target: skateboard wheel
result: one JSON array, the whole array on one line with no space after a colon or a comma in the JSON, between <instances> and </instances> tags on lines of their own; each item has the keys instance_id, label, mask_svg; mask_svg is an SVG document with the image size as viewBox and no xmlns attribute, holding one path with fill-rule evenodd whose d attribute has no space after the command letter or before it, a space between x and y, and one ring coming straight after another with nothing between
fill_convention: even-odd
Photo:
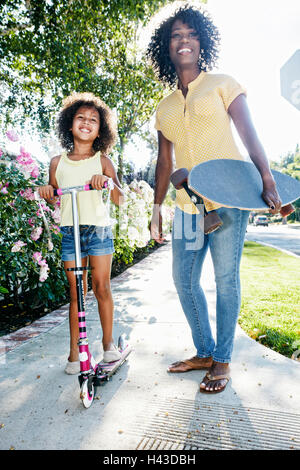
<instances>
[{"instance_id":1,"label":"skateboard wheel","mask_svg":"<svg viewBox=\"0 0 300 470\"><path fill-rule=\"evenodd\" d=\"M283 206L280 211L281 216L284 217L288 216L289 215L295 211L295 207L291 204L290 204Z\"/></svg>"},{"instance_id":2,"label":"skateboard wheel","mask_svg":"<svg viewBox=\"0 0 300 470\"><path fill-rule=\"evenodd\" d=\"M207 234L211 233L219 228L223 224L221 219L217 213L217 212L213 210L214 211L209 212L204 218L204 233Z\"/></svg>"},{"instance_id":3,"label":"skateboard wheel","mask_svg":"<svg viewBox=\"0 0 300 470\"><path fill-rule=\"evenodd\" d=\"M171 175L170 180L176 189L182 189L182 184L185 182L187 182L188 175L189 173L187 169L185 168L181 168L177 170Z\"/></svg>"}]
</instances>

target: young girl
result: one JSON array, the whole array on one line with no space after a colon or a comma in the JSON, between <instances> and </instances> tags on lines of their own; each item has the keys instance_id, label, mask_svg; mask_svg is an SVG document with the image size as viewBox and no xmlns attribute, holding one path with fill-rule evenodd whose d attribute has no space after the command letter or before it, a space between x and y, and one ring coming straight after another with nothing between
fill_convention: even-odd
<instances>
[{"instance_id":1,"label":"young girl","mask_svg":"<svg viewBox=\"0 0 300 470\"><path fill-rule=\"evenodd\" d=\"M76 186L90 183L95 190L102 190L105 182L111 177L114 183L114 188L111 192L111 200L119 206L123 193L115 169L107 154L114 144L116 137L115 121L111 111L103 101L91 93L74 93L64 100L63 107L58 117L57 131L62 146L65 150L62 154L51 159L49 171L49 184L39 188L39 194L49 202L53 202L54 194L54 188ZM89 258L89 265L91 269L93 291L97 300L103 335L102 339L104 354L103 361L108 362L117 360L121 355L113 343L113 301L110 286L110 280L112 257L114 249L109 217L102 199L101 191L79 192L77 196L80 231L82 266L86 266ZM70 352L65 370L66 374L77 374L80 369L77 344L79 336L76 283L74 272L66 270L75 266L75 251L73 233L72 209L70 195L64 195L61 199L62 258L70 289L70 305L69 312L70 334ZM84 271L83 279L85 295L87 291L87 271Z\"/></svg>"}]
</instances>

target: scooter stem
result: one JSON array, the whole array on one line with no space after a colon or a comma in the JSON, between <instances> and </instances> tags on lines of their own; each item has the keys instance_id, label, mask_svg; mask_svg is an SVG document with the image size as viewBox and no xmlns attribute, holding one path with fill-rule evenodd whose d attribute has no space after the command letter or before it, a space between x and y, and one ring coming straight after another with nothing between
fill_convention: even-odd
<instances>
[{"instance_id":1,"label":"scooter stem","mask_svg":"<svg viewBox=\"0 0 300 470\"><path fill-rule=\"evenodd\" d=\"M73 189L69 192L71 193L73 214L73 227L74 231L75 251L75 265L78 269L82 267L81 262L81 258L79 240L80 240L79 225L79 221L77 205L77 189ZM78 273L82 274L82 271L81 273L80 269ZM76 270L74 274L77 274Z\"/></svg>"}]
</instances>

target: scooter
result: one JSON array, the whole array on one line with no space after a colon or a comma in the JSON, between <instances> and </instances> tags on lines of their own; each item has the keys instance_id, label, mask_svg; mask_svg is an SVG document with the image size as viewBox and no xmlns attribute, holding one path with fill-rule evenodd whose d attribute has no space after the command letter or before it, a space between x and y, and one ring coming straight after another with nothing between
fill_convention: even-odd
<instances>
[{"instance_id":1,"label":"scooter","mask_svg":"<svg viewBox=\"0 0 300 470\"><path fill-rule=\"evenodd\" d=\"M56 189L54 191L54 196L61 196L67 194L71 194L74 233L75 253L75 268L68 268L69 271L74 271L76 282L78 309L79 335L79 340L78 344L79 348L80 372L78 377L80 388L80 396L82 403L85 408L89 408L94 400L95 392L96 387L109 380L114 373L118 370L132 350L131 346L125 341L124 335L121 335L118 340L118 349L121 354L121 358L116 361L108 363L103 362L97 363L94 359L89 349L86 327L85 306L83 284L83 271L89 268L82 266L81 257L79 223L77 204L77 193L81 191L86 191L93 190L92 185L88 184L87 185ZM111 179L105 185L109 192L107 200L110 201L110 191L113 187L113 183Z\"/></svg>"}]
</instances>

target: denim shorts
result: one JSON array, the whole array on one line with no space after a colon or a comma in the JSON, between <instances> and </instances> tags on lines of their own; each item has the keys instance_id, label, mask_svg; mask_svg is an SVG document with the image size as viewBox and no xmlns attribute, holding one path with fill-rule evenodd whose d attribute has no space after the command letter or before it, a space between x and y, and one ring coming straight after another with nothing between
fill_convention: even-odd
<instances>
[{"instance_id":1,"label":"denim shorts","mask_svg":"<svg viewBox=\"0 0 300 470\"><path fill-rule=\"evenodd\" d=\"M109 255L114 253L113 234L110 226L107 226L79 225L80 235L81 258L84 258L90 255L95 256ZM63 261L70 261L75 260L75 254L74 233L73 226L64 226L60 228L62 236L62 243L61 248Z\"/></svg>"}]
</instances>

